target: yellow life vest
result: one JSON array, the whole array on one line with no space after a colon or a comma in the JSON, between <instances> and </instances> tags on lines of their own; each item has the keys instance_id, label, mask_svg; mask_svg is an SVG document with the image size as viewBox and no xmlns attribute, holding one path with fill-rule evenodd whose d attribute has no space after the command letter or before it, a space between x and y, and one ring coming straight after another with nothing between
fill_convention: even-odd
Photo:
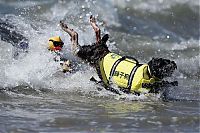
<instances>
[{"instance_id":1,"label":"yellow life vest","mask_svg":"<svg viewBox=\"0 0 200 133\"><path fill-rule=\"evenodd\" d=\"M150 88L142 88L142 83L155 83L155 78L153 78L150 76L150 72L148 64L139 64L138 61L132 58L128 57L123 57L114 53L108 53L104 58L103 57L99 63L100 67L100 71L104 82L106 85L109 85L111 81L120 87L129 89L131 93L132 92L145 93L149 92Z\"/></svg>"}]
</instances>

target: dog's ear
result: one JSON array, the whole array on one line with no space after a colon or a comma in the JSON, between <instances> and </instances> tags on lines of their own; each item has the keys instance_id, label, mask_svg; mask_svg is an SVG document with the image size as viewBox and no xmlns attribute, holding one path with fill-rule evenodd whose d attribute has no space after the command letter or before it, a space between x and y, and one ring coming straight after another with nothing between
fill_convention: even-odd
<instances>
[{"instance_id":1,"label":"dog's ear","mask_svg":"<svg viewBox=\"0 0 200 133\"><path fill-rule=\"evenodd\" d=\"M110 35L106 34L101 38L103 39L101 39L104 44L106 43L109 38L109 36Z\"/></svg>"}]
</instances>

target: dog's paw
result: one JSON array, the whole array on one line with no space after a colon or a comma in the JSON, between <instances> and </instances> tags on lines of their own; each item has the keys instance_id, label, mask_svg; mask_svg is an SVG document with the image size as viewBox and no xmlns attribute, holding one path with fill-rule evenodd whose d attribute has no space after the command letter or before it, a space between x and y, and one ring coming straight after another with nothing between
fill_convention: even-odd
<instances>
[{"instance_id":1,"label":"dog's paw","mask_svg":"<svg viewBox=\"0 0 200 133\"><path fill-rule=\"evenodd\" d=\"M61 29L62 28L64 30L68 29L67 23L66 25L62 19L60 22Z\"/></svg>"}]
</instances>

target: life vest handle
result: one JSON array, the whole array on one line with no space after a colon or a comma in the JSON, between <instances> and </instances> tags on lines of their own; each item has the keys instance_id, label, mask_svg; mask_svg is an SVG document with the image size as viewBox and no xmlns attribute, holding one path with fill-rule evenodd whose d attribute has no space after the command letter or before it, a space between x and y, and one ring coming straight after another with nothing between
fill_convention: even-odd
<instances>
[{"instance_id":1,"label":"life vest handle","mask_svg":"<svg viewBox=\"0 0 200 133\"><path fill-rule=\"evenodd\" d=\"M133 57L129 56L123 56L122 58L134 60L136 63L137 64L139 64L138 60Z\"/></svg>"}]
</instances>

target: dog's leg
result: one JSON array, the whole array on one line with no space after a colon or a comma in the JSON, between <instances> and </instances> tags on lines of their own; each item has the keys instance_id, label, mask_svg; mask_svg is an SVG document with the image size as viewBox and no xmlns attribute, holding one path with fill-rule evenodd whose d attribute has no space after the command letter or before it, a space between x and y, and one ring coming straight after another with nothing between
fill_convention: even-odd
<instances>
[{"instance_id":1,"label":"dog's leg","mask_svg":"<svg viewBox=\"0 0 200 133\"><path fill-rule=\"evenodd\" d=\"M96 35L96 41L97 45L98 43L101 39L101 32L99 27L97 26L95 16L94 18L91 14L90 19L90 23L94 30Z\"/></svg>"},{"instance_id":2,"label":"dog's leg","mask_svg":"<svg viewBox=\"0 0 200 133\"><path fill-rule=\"evenodd\" d=\"M60 25L62 29L70 35L72 44L72 52L73 50L74 54L77 54L75 53L78 48L79 48L78 39L78 33L76 32L72 29L68 28L67 24L66 24L62 21L60 21Z\"/></svg>"},{"instance_id":3,"label":"dog's leg","mask_svg":"<svg viewBox=\"0 0 200 133\"><path fill-rule=\"evenodd\" d=\"M150 83L151 84L147 83L143 83L142 86L144 88L150 88L152 89L148 92L151 93L158 93L164 89L166 89L162 87L176 86L178 86L178 81L169 82L167 81L162 81L160 82L156 82L152 84Z\"/></svg>"}]
</instances>

